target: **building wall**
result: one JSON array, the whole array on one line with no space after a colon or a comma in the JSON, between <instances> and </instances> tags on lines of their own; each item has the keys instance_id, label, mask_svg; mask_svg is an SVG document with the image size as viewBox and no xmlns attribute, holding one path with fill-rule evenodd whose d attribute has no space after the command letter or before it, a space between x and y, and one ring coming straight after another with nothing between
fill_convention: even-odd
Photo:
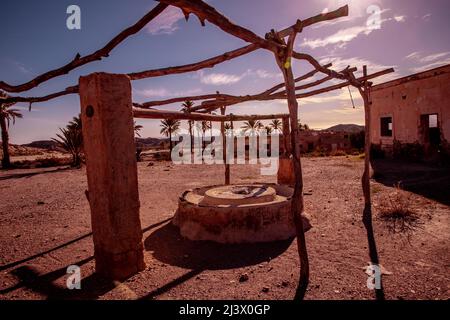
<instances>
[{"instance_id":1,"label":"building wall","mask_svg":"<svg viewBox=\"0 0 450 320\"><path fill-rule=\"evenodd\" d=\"M420 121L421 115L430 114L438 114L438 123L441 130L441 137L450 142L450 65L438 68L378 85L373 87L372 93L371 118L371 142L374 144L381 144L382 148L389 149L392 145L394 140L398 140L402 143L408 143L421 142L420 127ZM381 137L381 130L380 117L392 116L392 137Z\"/></svg>"}]
</instances>

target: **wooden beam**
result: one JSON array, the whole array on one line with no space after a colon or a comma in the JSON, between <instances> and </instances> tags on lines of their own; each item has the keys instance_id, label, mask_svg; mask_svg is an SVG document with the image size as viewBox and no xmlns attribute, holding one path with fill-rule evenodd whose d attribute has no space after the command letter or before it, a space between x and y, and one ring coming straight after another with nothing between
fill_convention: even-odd
<instances>
[{"instance_id":1,"label":"wooden beam","mask_svg":"<svg viewBox=\"0 0 450 320\"><path fill-rule=\"evenodd\" d=\"M182 10L187 18L191 13L197 16L203 26L205 25L205 21L207 20L229 34L248 42L256 45L259 47L274 51L277 47L276 43L267 40L260 37L251 31L232 22L226 17L216 10L215 8L200 0L157 0L163 3L177 7Z\"/></svg>"},{"instance_id":2,"label":"wooden beam","mask_svg":"<svg viewBox=\"0 0 450 320\"><path fill-rule=\"evenodd\" d=\"M249 101L264 101L282 99L287 99L285 92L279 92L268 95L264 95L260 94L256 95L238 96L219 102L225 104L229 106ZM295 97L299 99L313 96L332 91L346 87L356 82L350 80L339 84L303 93L297 93ZM218 102L214 100L203 101L202 105L193 107L192 110L197 111L201 110L210 111L219 108ZM383 70L367 76L368 77L360 77L355 80L361 83L368 80L372 79L394 72L394 68L388 68L390 69ZM349 70L354 70L354 68L350 68Z\"/></svg>"},{"instance_id":3,"label":"wooden beam","mask_svg":"<svg viewBox=\"0 0 450 320\"><path fill-rule=\"evenodd\" d=\"M308 27L314 24L327 21L336 19L342 17L348 16L349 10L348 5L346 5L334 11L326 13L323 13L307 19L300 21L301 27L302 28ZM295 32L295 28L296 27L292 26L290 27L285 29L277 32L279 36L283 38L292 34Z\"/></svg>"},{"instance_id":4,"label":"wooden beam","mask_svg":"<svg viewBox=\"0 0 450 320\"><path fill-rule=\"evenodd\" d=\"M353 84L352 83L351 81L346 81L346 82L339 84L319 89L305 93L297 94L296 95L297 98L303 98L312 96L332 91L346 87ZM370 75L364 76L356 79L360 82L363 82L372 79L391 73L395 71L393 68L389 68L375 73Z\"/></svg>"},{"instance_id":5,"label":"wooden beam","mask_svg":"<svg viewBox=\"0 0 450 320\"><path fill-rule=\"evenodd\" d=\"M142 108L151 108L151 107L164 105L181 102L188 101L194 101L201 100L214 99L218 100L222 99L224 100L227 98L233 98L233 96L229 95L219 94L215 93L217 94L210 94L194 96L179 97L162 100L158 100L142 103L137 103L133 104L137 107Z\"/></svg>"},{"instance_id":6,"label":"wooden beam","mask_svg":"<svg viewBox=\"0 0 450 320\"><path fill-rule=\"evenodd\" d=\"M131 80L136 80L148 78L168 75L173 74L178 74L196 71L207 68L211 68L218 64L244 55L259 49L258 45L251 44L244 47L234 50L225 53L205 60L190 64L172 67L168 67L159 69L148 70L139 72L130 73L128 74Z\"/></svg>"},{"instance_id":7,"label":"wooden beam","mask_svg":"<svg viewBox=\"0 0 450 320\"><path fill-rule=\"evenodd\" d=\"M128 37L135 34L147 25L151 21L167 8L168 4L159 3L159 4L133 25L124 30L117 35L102 48L95 52L83 57L81 57L78 53L73 60L60 68L49 71L36 77L30 81L19 85L11 85L3 81L0 81L0 89L9 92L21 92L29 90L36 87L42 83L51 79L68 73L74 69L87 64L91 62L100 60L104 57L108 57L111 51Z\"/></svg>"},{"instance_id":8,"label":"wooden beam","mask_svg":"<svg viewBox=\"0 0 450 320\"><path fill-rule=\"evenodd\" d=\"M287 114L279 114L257 115L217 115L201 113L188 113L173 111L146 109L133 108L133 114L135 118L156 119L163 119L186 120L191 120L202 121L202 120L219 122L224 121L238 121L261 120L268 120L282 118Z\"/></svg>"}]
</instances>

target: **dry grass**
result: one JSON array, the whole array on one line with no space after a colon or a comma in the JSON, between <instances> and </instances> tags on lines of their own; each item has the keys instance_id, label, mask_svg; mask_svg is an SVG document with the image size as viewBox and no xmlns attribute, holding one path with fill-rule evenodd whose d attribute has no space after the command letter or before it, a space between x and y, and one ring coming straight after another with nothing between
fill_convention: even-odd
<instances>
[{"instance_id":1,"label":"dry grass","mask_svg":"<svg viewBox=\"0 0 450 320\"><path fill-rule=\"evenodd\" d=\"M411 196L402 190L400 186L396 185L393 192L388 195L383 197L379 210L379 219L385 222L386 227L391 233L398 234L405 234L409 237L422 223L419 214L411 207Z\"/></svg>"}]
</instances>

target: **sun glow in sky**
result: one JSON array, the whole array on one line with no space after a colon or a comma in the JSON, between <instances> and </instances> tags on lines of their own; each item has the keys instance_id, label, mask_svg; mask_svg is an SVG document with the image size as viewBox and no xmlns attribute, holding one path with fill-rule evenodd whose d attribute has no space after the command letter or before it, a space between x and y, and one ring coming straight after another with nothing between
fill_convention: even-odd
<instances>
[{"instance_id":1,"label":"sun glow in sky","mask_svg":"<svg viewBox=\"0 0 450 320\"><path fill-rule=\"evenodd\" d=\"M340 70L349 65L356 66L360 72L363 65L367 65L370 73L394 66L396 73L379 80L381 82L450 63L450 43L447 39L450 23L447 15L450 10L450 1L444 0L226 0L209 0L210 4L233 21L262 36L271 29L281 29L292 24L297 20L313 16L327 9L331 11L346 4L350 6L350 16L306 28L297 38L295 51L309 53L323 63L332 62L334 69ZM155 5L153 1L141 0L120 1L116 0L70 0L50 1L4 0L0 13L0 25L3 45L0 51L0 79L14 85L26 82L44 72L62 66L72 59L77 52L86 55L100 48L115 35L138 20ZM244 42L229 35L207 22L203 28L193 16L187 23L179 9L170 6L162 15L113 50L109 57L75 70L68 75L47 82L32 90L20 94L27 96L40 96L61 90L78 82L79 76L98 71L125 73L190 63L206 59L243 46ZM260 50L248 55L198 72L133 81L133 100L137 102L166 99L171 97L214 93L218 90L222 93L242 95L261 92L281 82L282 78L271 53ZM12 143L22 143L54 137L59 127L64 127L69 120L79 112L79 99L77 94L34 105L30 113L26 104L16 104L24 113L24 119L19 119L10 131ZM358 92L353 92L356 106L353 110L348 88L326 94L301 100L299 114L301 121L313 128L324 128L341 123L363 124L364 119ZM226 111L234 113L283 113L288 111L286 101L250 102L231 107ZM71 3L81 7L81 30L67 30L66 25L66 9ZM141 136L159 136L159 122L155 120L138 120L144 127ZM366 24L371 15L366 12L370 5L380 8L378 27L369 29ZM293 61L294 73L298 76L312 70L306 62ZM166 106L169 110L179 110L180 104Z\"/></svg>"}]
</instances>

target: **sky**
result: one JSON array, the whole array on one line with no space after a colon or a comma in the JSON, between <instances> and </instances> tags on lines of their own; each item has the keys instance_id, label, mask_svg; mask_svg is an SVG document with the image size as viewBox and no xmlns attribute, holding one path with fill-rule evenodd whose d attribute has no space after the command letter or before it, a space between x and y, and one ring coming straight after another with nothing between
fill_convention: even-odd
<instances>
[{"instance_id":1,"label":"sky","mask_svg":"<svg viewBox=\"0 0 450 320\"><path fill-rule=\"evenodd\" d=\"M366 64L370 73L390 67L395 67L395 73L376 80L379 83L450 63L450 41L448 41L450 0L209 0L208 2L231 20L262 36L271 29L280 30L295 23L297 19L304 19L322 12L331 11L347 3L350 8L350 16L306 28L297 38L295 50L313 55L322 63L333 62L333 69L339 71L349 65L358 67L359 73ZM157 4L152 0L132 0L123 1L109 0L39 0L3 0L0 15L0 30L3 30L0 54L0 79L14 85L26 82L40 74L66 64L78 53L85 55L97 50L125 28L133 24ZM170 7L137 34L127 39L111 52L110 57L76 69L69 74L51 80L19 95L28 96L39 96L55 92L76 84L80 76L99 71L115 73L126 73L196 62L247 45L244 41L229 35L208 22L204 28L193 15L187 22L178 8ZM271 53L262 49L245 56L197 72L133 81L133 101L142 102L180 96L214 93L218 91L225 94L250 94L262 92L283 80ZM54 137L60 127L64 127L80 110L78 95L71 95L34 105L30 113L27 104L18 104L14 107L22 110L24 117L10 127L11 143L22 144ZM351 90L355 105L353 109L348 87L329 93L299 100L299 120L316 129L323 129L338 123L364 124L362 102L356 90ZM226 111L238 114L287 113L288 108L285 100L263 102L250 102L230 107ZM69 30L66 25L67 9L71 5L78 5L81 11L81 30ZM158 120L138 120L144 127L140 134L144 137L159 137L160 125ZM311 66L304 62L293 61L293 70L297 77L311 70ZM180 104L164 106L167 110L179 110Z\"/></svg>"}]
</instances>

